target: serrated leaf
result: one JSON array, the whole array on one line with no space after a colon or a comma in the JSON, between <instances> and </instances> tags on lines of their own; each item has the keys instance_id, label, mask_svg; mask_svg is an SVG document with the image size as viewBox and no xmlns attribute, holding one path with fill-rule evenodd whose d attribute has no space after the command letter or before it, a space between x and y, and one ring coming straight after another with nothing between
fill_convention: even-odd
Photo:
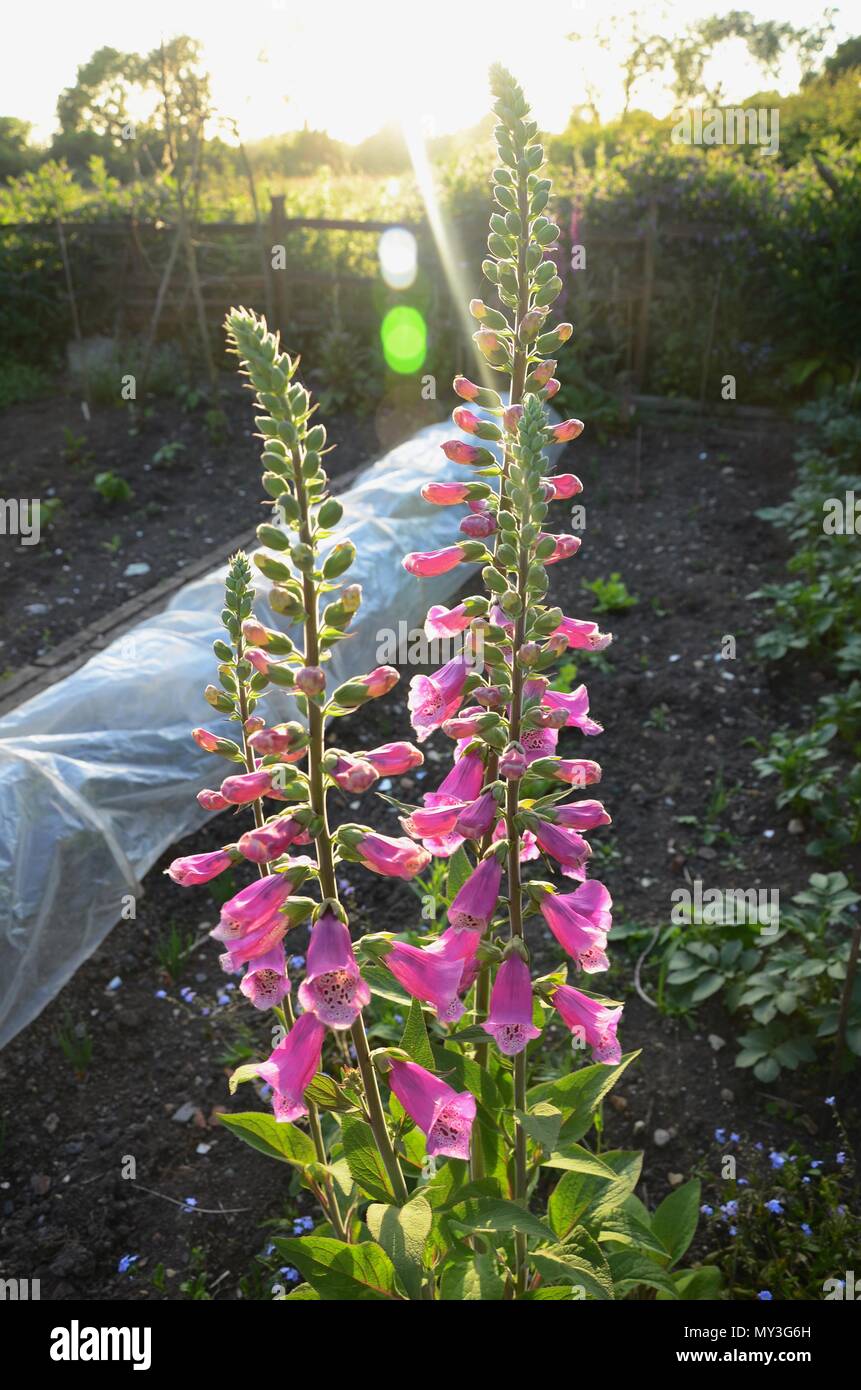
<instances>
[{"instance_id":1,"label":"serrated leaf","mask_svg":"<svg viewBox=\"0 0 861 1390\"><path fill-rule=\"evenodd\" d=\"M671 1299L678 1299L678 1292L670 1276L662 1271L657 1263L634 1252L625 1250L609 1254L608 1260L613 1280L618 1292L623 1291L627 1292L642 1284L663 1292Z\"/></svg>"},{"instance_id":2,"label":"serrated leaf","mask_svg":"<svg viewBox=\"0 0 861 1390\"><path fill-rule=\"evenodd\" d=\"M400 1047L409 1055L412 1061L431 1071L434 1071L434 1058L428 1036L420 1000L412 999L400 1043Z\"/></svg>"},{"instance_id":3,"label":"serrated leaf","mask_svg":"<svg viewBox=\"0 0 861 1390\"><path fill-rule=\"evenodd\" d=\"M559 1138L562 1143L575 1142L583 1137L592 1126L595 1110L614 1086L630 1063L640 1055L638 1051L626 1055L618 1065L594 1064L572 1072L557 1080L541 1083L528 1091L527 1098L529 1108L541 1101L547 1101L559 1108L565 1116Z\"/></svg>"},{"instance_id":4,"label":"serrated leaf","mask_svg":"<svg viewBox=\"0 0 861 1390\"><path fill-rule=\"evenodd\" d=\"M412 997L400 986L391 973L385 967L375 964L362 964L362 975L373 994L408 1008L412 1002Z\"/></svg>"},{"instance_id":5,"label":"serrated leaf","mask_svg":"<svg viewBox=\"0 0 861 1390\"><path fill-rule=\"evenodd\" d=\"M446 896L450 902L473 872L473 865L462 844L450 858L446 886Z\"/></svg>"},{"instance_id":6,"label":"serrated leaf","mask_svg":"<svg viewBox=\"0 0 861 1390\"><path fill-rule=\"evenodd\" d=\"M264 1112L243 1112L235 1114L219 1113L219 1122L238 1137L261 1153L302 1169L316 1161L316 1153L312 1139L290 1122L279 1122L271 1115Z\"/></svg>"},{"instance_id":7,"label":"serrated leaf","mask_svg":"<svg viewBox=\"0 0 861 1390\"><path fill-rule=\"evenodd\" d=\"M365 1221L373 1237L391 1259L403 1287L411 1300L420 1300L422 1295L424 1252L433 1221L433 1213L429 1203L422 1195L415 1196L402 1208L392 1205L372 1204L366 1212Z\"/></svg>"},{"instance_id":8,"label":"serrated leaf","mask_svg":"<svg viewBox=\"0 0 861 1390\"><path fill-rule=\"evenodd\" d=\"M582 1288L586 1294L601 1300L614 1300L613 1281L608 1272L588 1261L564 1246L558 1246L533 1251L530 1255L530 1263L549 1285L567 1285Z\"/></svg>"},{"instance_id":9,"label":"serrated leaf","mask_svg":"<svg viewBox=\"0 0 861 1390\"><path fill-rule=\"evenodd\" d=\"M520 1204L513 1201L497 1199L482 1199L477 1201L467 1201L457 1207L457 1222L472 1231L491 1231L497 1233L508 1233L517 1232L543 1240L553 1237L553 1231Z\"/></svg>"},{"instance_id":10,"label":"serrated leaf","mask_svg":"<svg viewBox=\"0 0 861 1390\"><path fill-rule=\"evenodd\" d=\"M445 1266L441 1277L439 1298L444 1301L501 1301L504 1293L504 1282L493 1256L485 1253L479 1253L464 1260L459 1260Z\"/></svg>"},{"instance_id":11,"label":"serrated leaf","mask_svg":"<svg viewBox=\"0 0 861 1390\"><path fill-rule=\"evenodd\" d=\"M342 1125L342 1138L345 1158L355 1184L363 1194L374 1201L389 1204L394 1203L394 1195L370 1126L364 1121L349 1115L344 1118Z\"/></svg>"},{"instance_id":12,"label":"serrated leaf","mask_svg":"<svg viewBox=\"0 0 861 1390\"><path fill-rule=\"evenodd\" d=\"M547 1102L538 1102L529 1112L515 1110L515 1114L524 1130L534 1142L549 1153L553 1152L557 1143L562 1120L561 1110Z\"/></svg>"},{"instance_id":13,"label":"serrated leaf","mask_svg":"<svg viewBox=\"0 0 861 1390\"><path fill-rule=\"evenodd\" d=\"M305 1094L306 1101L313 1102L319 1109L335 1111L348 1109L352 1107L352 1103L337 1084L334 1079L322 1073L317 1073L307 1088Z\"/></svg>"},{"instance_id":14,"label":"serrated leaf","mask_svg":"<svg viewBox=\"0 0 861 1390\"><path fill-rule=\"evenodd\" d=\"M371 1241L352 1245L329 1237L311 1236L299 1238L276 1237L274 1243L281 1257L297 1268L323 1301L378 1301L401 1298L396 1287L394 1266L384 1251Z\"/></svg>"},{"instance_id":15,"label":"serrated leaf","mask_svg":"<svg viewBox=\"0 0 861 1390\"><path fill-rule=\"evenodd\" d=\"M695 1300L719 1300L723 1285L723 1277L721 1272L716 1266L706 1265L698 1269L677 1271L671 1275L677 1298L684 1301ZM671 1295L658 1290L657 1301L671 1301Z\"/></svg>"}]
</instances>

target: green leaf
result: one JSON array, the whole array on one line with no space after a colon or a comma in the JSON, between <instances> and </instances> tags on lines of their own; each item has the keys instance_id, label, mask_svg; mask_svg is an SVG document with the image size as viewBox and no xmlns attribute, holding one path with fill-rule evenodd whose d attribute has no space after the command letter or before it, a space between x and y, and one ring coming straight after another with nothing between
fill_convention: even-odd
<instances>
[{"instance_id":1,"label":"green leaf","mask_svg":"<svg viewBox=\"0 0 861 1390\"><path fill-rule=\"evenodd\" d=\"M370 1126L364 1121L352 1116L345 1116L342 1125L344 1155L355 1183L363 1194L375 1201L387 1204L393 1203L394 1195Z\"/></svg>"},{"instance_id":2,"label":"green leaf","mask_svg":"<svg viewBox=\"0 0 861 1390\"><path fill-rule=\"evenodd\" d=\"M676 1292L674 1296L681 1300L719 1300L723 1284L723 1277L721 1272L716 1266L708 1265L698 1269L677 1271L671 1276ZM657 1301L670 1301L673 1296L660 1290L657 1294Z\"/></svg>"},{"instance_id":3,"label":"green leaf","mask_svg":"<svg viewBox=\"0 0 861 1390\"><path fill-rule=\"evenodd\" d=\"M618 1175L612 1168L590 1155L590 1164L582 1161L568 1168L551 1195L548 1204L548 1218L557 1236L564 1237L577 1225L585 1220L599 1223L621 1207L628 1197L637 1178L628 1171Z\"/></svg>"},{"instance_id":4,"label":"green leaf","mask_svg":"<svg viewBox=\"0 0 861 1390\"><path fill-rule=\"evenodd\" d=\"M312 1102L319 1108L325 1110L344 1110L352 1107L352 1102L345 1095L334 1079L322 1073L317 1073L307 1088L305 1094L305 1099Z\"/></svg>"},{"instance_id":5,"label":"green leaf","mask_svg":"<svg viewBox=\"0 0 861 1390\"><path fill-rule=\"evenodd\" d=\"M698 1222L701 1191L701 1183L697 1180L691 1180L669 1194L659 1205L652 1218L652 1230L666 1248L673 1264L677 1263L687 1250L695 1234Z\"/></svg>"},{"instance_id":6,"label":"green leaf","mask_svg":"<svg viewBox=\"0 0 861 1390\"><path fill-rule=\"evenodd\" d=\"M394 1266L386 1253L375 1243L365 1242L352 1246L330 1237L310 1236L299 1238L276 1238L274 1242L281 1257L297 1268L323 1301L377 1301L400 1298L396 1288Z\"/></svg>"},{"instance_id":7,"label":"green leaf","mask_svg":"<svg viewBox=\"0 0 861 1390\"><path fill-rule=\"evenodd\" d=\"M604 1064L594 1064L569 1073L562 1078L532 1087L527 1096L529 1108L541 1101L547 1101L559 1108L565 1117L559 1139L565 1142L575 1142L584 1136L592 1126L595 1111L619 1079L629 1064L640 1055L638 1051L626 1055L617 1066L611 1067Z\"/></svg>"},{"instance_id":8,"label":"green leaf","mask_svg":"<svg viewBox=\"0 0 861 1390\"><path fill-rule=\"evenodd\" d=\"M392 1205L371 1204L366 1212L365 1221L372 1235L391 1260L409 1300L421 1300L424 1251L433 1221L433 1212L427 1200L420 1195L413 1197L402 1209Z\"/></svg>"},{"instance_id":9,"label":"green leaf","mask_svg":"<svg viewBox=\"0 0 861 1390\"><path fill-rule=\"evenodd\" d=\"M485 1253L480 1253L463 1260L458 1260L445 1266L440 1283L440 1298L444 1301L502 1301L505 1285L493 1256Z\"/></svg>"},{"instance_id":10,"label":"green leaf","mask_svg":"<svg viewBox=\"0 0 861 1390\"><path fill-rule=\"evenodd\" d=\"M320 1296L316 1290L308 1283L303 1283L297 1288L286 1294L278 1296L275 1301L320 1301Z\"/></svg>"},{"instance_id":11,"label":"green leaf","mask_svg":"<svg viewBox=\"0 0 861 1390\"><path fill-rule=\"evenodd\" d=\"M613 1282L605 1261L601 1258L601 1263L594 1263L576 1253L569 1246L558 1245L533 1251L530 1255L530 1263L549 1285L565 1285L583 1288L586 1295L602 1300L612 1300L614 1296Z\"/></svg>"},{"instance_id":12,"label":"green leaf","mask_svg":"<svg viewBox=\"0 0 861 1390\"><path fill-rule=\"evenodd\" d=\"M565 1152L554 1152L542 1163L542 1167L546 1167L584 1174L608 1181L613 1181L616 1175L612 1169L588 1150L572 1144L566 1147Z\"/></svg>"},{"instance_id":13,"label":"green leaf","mask_svg":"<svg viewBox=\"0 0 861 1390\"><path fill-rule=\"evenodd\" d=\"M362 964L362 975L372 992L377 996L407 1007L411 1006L412 998L397 982L391 972L384 967L376 964Z\"/></svg>"},{"instance_id":14,"label":"green leaf","mask_svg":"<svg viewBox=\"0 0 861 1390\"><path fill-rule=\"evenodd\" d=\"M516 1109L515 1114L523 1129L536 1144L550 1153L555 1149L563 1116L559 1109L548 1102L539 1102L528 1113Z\"/></svg>"},{"instance_id":15,"label":"green leaf","mask_svg":"<svg viewBox=\"0 0 861 1390\"><path fill-rule=\"evenodd\" d=\"M467 1201L459 1205L452 1214L460 1224L471 1230L505 1233L517 1232L543 1240L552 1239L553 1233L548 1227L517 1202L499 1199L484 1199L476 1201Z\"/></svg>"},{"instance_id":16,"label":"green leaf","mask_svg":"<svg viewBox=\"0 0 861 1390\"><path fill-rule=\"evenodd\" d=\"M774 1057L766 1057L755 1065L754 1070L754 1074L761 1082L772 1082L779 1074L781 1069L780 1064Z\"/></svg>"},{"instance_id":17,"label":"green leaf","mask_svg":"<svg viewBox=\"0 0 861 1390\"><path fill-rule=\"evenodd\" d=\"M450 858L447 878L446 895L449 901L453 899L459 890L470 876L473 871L473 866L462 844Z\"/></svg>"},{"instance_id":18,"label":"green leaf","mask_svg":"<svg viewBox=\"0 0 861 1390\"><path fill-rule=\"evenodd\" d=\"M277 1122L272 1115L265 1112L243 1112L234 1114L219 1113L219 1122L253 1148L266 1155L300 1168L316 1162L316 1152L311 1138L289 1122Z\"/></svg>"},{"instance_id":19,"label":"green leaf","mask_svg":"<svg viewBox=\"0 0 861 1390\"><path fill-rule=\"evenodd\" d=\"M429 1041L422 1008L420 1001L413 998L399 1046L411 1057L412 1061L431 1071L434 1071L434 1057Z\"/></svg>"},{"instance_id":20,"label":"green leaf","mask_svg":"<svg viewBox=\"0 0 861 1390\"><path fill-rule=\"evenodd\" d=\"M665 1293L671 1299L676 1299L678 1294L671 1277L662 1271L659 1265L648 1258L627 1250L609 1253L608 1260L613 1279L617 1289L617 1295L621 1291L628 1292L640 1285L644 1285Z\"/></svg>"}]
</instances>

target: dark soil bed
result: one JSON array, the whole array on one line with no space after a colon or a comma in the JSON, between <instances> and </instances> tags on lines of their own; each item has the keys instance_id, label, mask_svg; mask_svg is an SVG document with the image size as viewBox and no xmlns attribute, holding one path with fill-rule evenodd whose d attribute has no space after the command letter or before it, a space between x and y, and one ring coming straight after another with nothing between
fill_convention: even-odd
<instances>
[{"instance_id":1,"label":"dark soil bed","mask_svg":"<svg viewBox=\"0 0 861 1390\"><path fill-rule=\"evenodd\" d=\"M268 1238L264 1220L303 1210L289 1194L289 1173L236 1141L217 1126L216 1109L256 1105L252 1092L229 1099L225 1075L240 1059L269 1052L269 1021L242 1003L227 1002L215 944L203 937L219 910L209 891L176 888L161 872L178 847L149 874L136 921L122 923L47 1011L0 1055L5 1144L0 1163L4 1276L41 1278L43 1298L129 1298L192 1297L195 1271L205 1270L213 1297L266 1296L266 1285L245 1282ZM668 921L671 891L688 875L708 886L777 889L787 902L817 865L804 854L804 832L790 835L787 815L775 812L772 789L753 775L748 740L798 716L805 673L770 682L751 657L758 607L745 596L781 570L786 558L775 532L752 513L786 496L791 481L792 432L745 438L711 428L696 436L655 426L644 431L639 496L635 496L634 445L628 437L573 446L562 463L584 477L587 518L582 555L553 569L553 596L572 616L592 617L593 600L580 583L618 570L639 604L601 620L617 637L604 662L577 662L606 735L590 742L563 734L562 751L599 758L605 772L600 792L615 820L610 832L596 832L594 872L612 888L620 921L652 927ZM607 1106L605 1144L646 1150L642 1195L651 1204L705 1163L718 1125L780 1149L799 1137L821 1158L833 1149L824 1104L826 1070L813 1068L764 1087L733 1065L736 1024L713 1001L688 1021L668 1018L639 998L633 986L634 953L619 944L608 988L628 1002L620 1034L626 1049L643 1049ZM418 901L408 886L351 869L343 875L355 928L399 931L418 921ZM396 693L337 732L349 746L409 736L404 701L408 671ZM160 972L158 945L172 929L201 942L171 983ZM83 1024L94 1046L85 1080L76 1079L56 1036ZM341 815L394 830L393 811L373 795L341 805ZM247 489L249 525L256 515L256 476L251 441L225 452ZM221 816L180 846L183 854L235 839L233 818ZM719 785L731 793L711 844L701 834L707 807ZM427 745L427 786L437 783L450 745L437 735ZM850 1080L839 1087L843 1117L857 1134L859 1086ZM727 634L736 637L736 659L716 660ZM393 792L410 800L420 788L409 778ZM117 1270L124 1255L141 1257L127 1274ZM136 1180L122 1176L129 1156L136 1162ZM215 538L216 505L211 506L207 534ZM236 530L237 509L223 523Z\"/></svg>"},{"instance_id":2,"label":"dark soil bed","mask_svg":"<svg viewBox=\"0 0 861 1390\"><path fill-rule=\"evenodd\" d=\"M0 495L4 499L58 499L61 505L35 545L4 534L0 538L0 694L3 679L128 601L265 520L259 483L259 442L254 437L250 394L229 377L222 387L223 426L210 433L204 402L187 411L174 401L161 399L139 411L127 406L95 408L85 422L79 401L63 396L11 408L0 417ZM329 442L335 446L326 466L334 478L374 459L417 428L438 418L442 407L423 402L418 416L393 399L374 415L328 417ZM106 501L94 487L95 477L108 472L124 479L134 494L129 500Z\"/></svg>"}]
</instances>

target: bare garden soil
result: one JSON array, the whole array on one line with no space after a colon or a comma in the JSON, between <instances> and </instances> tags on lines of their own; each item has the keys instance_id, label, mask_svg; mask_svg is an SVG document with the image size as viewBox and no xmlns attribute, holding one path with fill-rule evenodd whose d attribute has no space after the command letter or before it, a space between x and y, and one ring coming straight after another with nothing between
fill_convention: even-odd
<instances>
[{"instance_id":1,"label":"bare garden soil","mask_svg":"<svg viewBox=\"0 0 861 1390\"><path fill-rule=\"evenodd\" d=\"M309 1210L290 1190L290 1172L234 1140L218 1125L217 1111L259 1105L251 1091L229 1098L226 1075L239 1061L269 1053L269 1021L243 1003L226 1003L217 947L204 936L219 911L209 889L179 889L161 871L175 854L197 852L236 838L235 821L227 814L171 850L148 876L135 922L122 922L44 1014L0 1054L4 1146L0 1152L0 1277L40 1278L43 1298L125 1299L267 1297L277 1275L254 1261L272 1234L264 1221ZM697 878L707 886L775 889L787 903L819 865L804 854L805 833L774 809L774 788L754 776L748 742L782 723L796 723L823 678L800 669L776 678L753 661L752 638L766 616L746 595L782 572L787 556L780 536L753 512L786 497L791 485L794 433L787 428L746 435L712 425L677 432L664 423L644 427L639 471L631 435L578 441L561 462L584 478L586 521L581 555L552 569L552 598L574 617L593 617L594 599L580 583L618 570L638 604L600 619L617 637L605 660L577 662L605 735L587 743L573 731L562 735L564 753L598 758L604 771L600 794L615 820L609 831L596 831L593 870L613 891L619 922L653 928L668 921L673 888ZM767 1088L733 1065L737 1025L714 1000L686 1020L664 1016L636 993L632 976L639 951L619 942L607 989L627 1002L620 1035L626 1050L643 1049L606 1106L604 1145L646 1151L641 1196L653 1207L680 1177L716 1170L713 1131L718 1125L779 1149L798 1138L820 1159L832 1156L824 1067L783 1076ZM144 478L132 465L114 415L99 425L107 466L126 473L141 498L165 507L139 538L118 519L125 546L117 568L98 554L102 533L78 511L70 472L67 527L57 543L68 554L88 615L119 595L120 570L134 555L177 563L206 537L214 542L259 515L254 444L240 431L218 452L189 450L169 474ZM55 623L63 559L26 558L11 569L14 622L3 659L25 660L35 623L19 623L21 603L42 599L53 607L37 627L65 637L73 608ZM418 923L418 901L409 886L350 869L342 876L354 930L403 930ZM393 694L337 732L350 746L409 736L405 678ZM38 481L55 477L60 416L51 413L34 463L30 443L39 409L26 406L17 417L19 469L27 457ZM394 812L371 793L361 803L344 800L336 814L395 832ZM77 1033L93 1041L84 1076L77 1076L57 1040ZM837 1087L843 1118L857 1140L860 1087L850 1077ZM172 930L193 946L173 980L164 973L165 939ZM428 742L425 787L435 785L446 765L448 741L436 735ZM352 422L334 423L345 456L377 450ZM167 530L176 484L182 488L181 538ZM703 830L716 787L730 795L708 835ZM411 776L391 789L405 800L419 797L424 781ZM224 488L247 494L223 516ZM722 638L735 637L736 658L720 660ZM645 968L641 985L652 997L655 977ZM124 1274L117 1265L128 1254L139 1257ZM182 429L180 417L155 434Z\"/></svg>"}]
</instances>

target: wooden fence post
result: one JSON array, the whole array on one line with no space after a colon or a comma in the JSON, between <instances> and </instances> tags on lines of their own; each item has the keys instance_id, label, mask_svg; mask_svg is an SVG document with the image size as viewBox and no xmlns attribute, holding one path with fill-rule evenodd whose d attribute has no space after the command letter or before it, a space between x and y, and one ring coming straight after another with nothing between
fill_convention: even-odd
<instances>
[{"instance_id":1,"label":"wooden fence post","mask_svg":"<svg viewBox=\"0 0 861 1390\"><path fill-rule=\"evenodd\" d=\"M283 268L272 268L272 277L274 292L275 327L285 336L288 331L289 303L286 262L286 230L285 195L279 194L271 197L270 221L271 239L270 258L274 256L274 247L285 247L285 264Z\"/></svg>"},{"instance_id":2,"label":"wooden fence post","mask_svg":"<svg viewBox=\"0 0 861 1390\"><path fill-rule=\"evenodd\" d=\"M656 199L650 199L645 225L645 233L643 263L643 278L634 349L634 375L638 390L642 390L646 378L649 338L649 324L654 285L658 217Z\"/></svg>"}]
</instances>

